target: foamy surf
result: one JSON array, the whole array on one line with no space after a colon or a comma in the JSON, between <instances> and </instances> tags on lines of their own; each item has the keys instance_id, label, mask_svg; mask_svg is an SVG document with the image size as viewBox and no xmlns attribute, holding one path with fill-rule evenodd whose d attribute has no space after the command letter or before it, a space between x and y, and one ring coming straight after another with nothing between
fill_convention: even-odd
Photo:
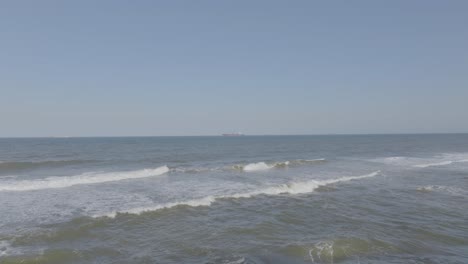
<instances>
[{"instance_id":1,"label":"foamy surf","mask_svg":"<svg viewBox=\"0 0 468 264\"><path fill-rule=\"evenodd\" d=\"M413 167L422 168L437 166L441 166L448 165L454 163L454 161L444 161L440 162L424 164L418 164L413 166Z\"/></svg>"},{"instance_id":2,"label":"foamy surf","mask_svg":"<svg viewBox=\"0 0 468 264\"><path fill-rule=\"evenodd\" d=\"M334 251L333 247L334 245L334 241L321 241L317 243L316 243L313 248L309 250L309 256L313 264L314 263L322 263L322 261L326 261L328 263L333 263Z\"/></svg>"},{"instance_id":3,"label":"foamy surf","mask_svg":"<svg viewBox=\"0 0 468 264\"><path fill-rule=\"evenodd\" d=\"M317 159L312 159L300 160L296 160L296 161L301 163L302 162L324 162L327 160L324 158L321 158Z\"/></svg>"},{"instance_id":4,"label":"foamy surf","mask_svg":"<svg viewBox=\"0 0 468 264\"><path fill-rule=\"evenodd\" d=\"M374 177L380 174L380 171L376 171L368 174L357 176L347 176L334 179L324 180L312 180L300 182L293 182L286 184L262 188L257 190L227 195L214 196L212 195L201 198L173 202L153 205L154 206L147 206L121 210L99 215L94 215L95 218L102 217L108 217L113 218L120 214L134 214L138 215L147 212L157 211L162 209L166 209L178 206L188 206L192 207L205 206L211 206L216 200L223 199L228 199L249 198L261 195L301 194L314 192L318 187L330 184L362 179Z\"/></svg>"},{"instance_id":5,"label":"foamy surf","mask_svg":"<svg viewBox=\"0 0 468 264\"><path fill-rule=\"evenodd\" d=\"M166 166L162 166L154 169L146 169L133 171L123 172L95 173L87 173L75 176L55 177L50 177L38 180L28 180L14 181L0 182L0 191L26 191L46 189L57 188L63 188L76 185L101 183L131 179L143 178L161 175L168 172L169 168Z\"/></svg>"},{"instance_id":6,"label":"foamy surf","mask_svg":"<svg viewBox=\"0 0 468 264\"><path fill-rule=\"evenodd\" d=\"M428 185L426 186L422 186L417 188L417 191L422 192L431 192L435 191L457 196L464 196L466 197L468 195L468 191L460 188L451 186L432 185Z\"/></svg>"},{"instance_id":7,"label":"foamy surf","mask_svg":"<svg viewBox=\"0 0 468 264\"><path fill-rule=\"evenodd\" d=\"M128 210L116 211L102 215L98 215L92 216L96 218L105 216L108 217L113 218L119 214L134 214L138 215L147 212L155 211L163 209L170 208L181 205L192 206L190 207L206 206L210 206L217 198L213 196L208 196L199 199L195 199L177 202L166 203L162 204L157 204L153 206L149 206L133 208Z\"/></svg>"},{"instance_id":8,"label":"foamy surf","mask_svg":"<svg viewBox=\"0 0 468 264\"><path fill-rule=\"evenodd\" d=\"M459 163L468 162L468 154L464 153L446 153L444 154L440 154L430 158L406 157L400 156L381 158L371 159L370 161L388 164L398 166L406 166L416 168L424 168L440 166L445 166L450 165L455 163Z\"/></svg>"},{"instance_id":9,"label":"foamy surf","mask_svg":"<svg viewBox=\"0 0 468 264\"><path fill-rule=\"evenodd\" d=\"M293 182L276 186L266 188L250 192L235 194L229 197L236 198L248 198L253 196L265 194L266 195L292 194L300 194L312 192L319 187L325 185L342 182L366 178L373 177L377 176L381 171L377 171L372 173L364 175L356 176L348 176L335 179L323 180L312 180L300 182Z\"/></svg>"},{"instance_id":10,"label":"foamy surf","mask_svg":"<svg viewBox=\"0 0 468 264\"><path fill-rule=\"evenodd\" d=\"M420 168L424 168L438 166L442 166L449 165L453 163L459 163L468 162L468 160L458 160L452 161L454 160L448 160L450 161L445 161L432 163L422 164L414 165L414 167Z\"/></svg>"},{"instance_id":11,"label":"foamy surf","mask_svg":"<svg viewBox=\"0 0 468 264\"><path fill-rule=\"evenodd\" d=\"M261 171L268 170L274 168L283 168L295 165L297 165L295 166L316 163L321 163L326 161L326 159L322 158L318 159L300 159L289 161L285 161L269 163L263 162L250 163L246 165L235 165L231 167L234 169L241 170L247 172Z\"/></svg>"},{"instance_id":12,"label":"foamy surf","mask_svg":"<svg viewBox=\"0 0 468 264\"><path fill-rule=\"evenodd\" d=\"M259 171L266 170L270 169L274 167L273 165L269 165L264 162L259 162L257 163L253 163L246 165L242 168L243 170L248 172L249 171Z\"/></svg>"},{"instance_id":13,"label":"foamy surf","mask_svg":"<svg viewBox=\"0 0 468 264\"><path fill-rule=\"evenodd\" d=\"M5 256L9 256L7 255L11 254L11 245L8 241L4 241L0 240L0 257Z\"/></svg>"}]
</instances>

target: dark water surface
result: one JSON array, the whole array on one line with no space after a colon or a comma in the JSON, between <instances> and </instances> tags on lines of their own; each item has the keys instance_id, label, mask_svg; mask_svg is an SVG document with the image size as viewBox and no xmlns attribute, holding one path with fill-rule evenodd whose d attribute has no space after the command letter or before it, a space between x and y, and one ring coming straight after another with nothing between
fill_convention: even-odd
<instances>
[{"instance_id":1,"label":"dark water surface","mask_svg":"<svg viewBox=\"0 0 468 264\"><path fill-rule=\"evenodd\" d=\"M468 134L446 135L289 136L192 137L0 139L0 263L397 263L468 263Z\"/></svg>"}]
</instances>

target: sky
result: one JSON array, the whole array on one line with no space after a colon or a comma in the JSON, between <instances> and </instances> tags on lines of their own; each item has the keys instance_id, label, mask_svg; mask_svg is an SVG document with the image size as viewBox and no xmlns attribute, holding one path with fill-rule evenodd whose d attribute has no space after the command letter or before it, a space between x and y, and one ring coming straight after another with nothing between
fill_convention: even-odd
<instances>
[{"instance_id":1,"label":"sky","mask_svg":"<svg viewBox=\"0 0 468 264\"><path fill-rule=\"evenodd\" d=\"M229 132L241 132L249 135L278 134L358 134L381 133L447 133L468 132L468 1L397 0L341 1L259 1L255 0L223 1L109 1L66 1L0 0L0 137L95 136L119 136L214 135Z\"/></svg>"}]
</instances>

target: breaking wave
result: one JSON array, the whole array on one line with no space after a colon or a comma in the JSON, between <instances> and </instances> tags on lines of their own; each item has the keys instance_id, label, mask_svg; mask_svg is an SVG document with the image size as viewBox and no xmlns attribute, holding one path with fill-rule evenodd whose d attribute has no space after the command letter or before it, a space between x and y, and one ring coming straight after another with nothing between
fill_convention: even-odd
<instances>
[{"instance_id":1,"label":"breaking wave","mask_svg":"<svg viewBox=\"0 0 468 264\"><path fill-rule=\"evenodd\" d=\"M439 166L444 166L456 163L468 162L468 153L446 153L442 154L429 158L407 157L400 156L381 158L371 159L370 161L388 164L389 165L401 166L405 166L417 168L423 168Z\"/></svg>"},{"instance_id":2,"label":"breaking wave","mask_svg":"<svg viewBox=\"0 0 468 264\"><path fill-rule=\"evenodd\" d=\"M449 165L453 163L457 163L468 162L468 160L447 160L449 161L434 162L436 163L419 164L413 166L419 168L424 168L436 166L440 166Z\"/></svg>"},{"instance_id":3,"label":"breaking wave","mask_svg":"<svg viewBox=\"0 0 468 264\"><path fill-rule=\"evenodd\" d=\"M295 166L314 163L319 163L326 162L326 159L320 158L322 159L309 159L311 160L303 159L298 159L296 160L279 162L269 163L264 162L250 163L246 165L235 165L231 167L234 169L241 170L246 172L259 171L268 170L274 168L283 168L291 166Z\"/></svg>"},{"instance_id":4,"label":"breaking wave","mask_svg":"<svg viewBox=\"0 0 468 264\"><path fill-rule=\"evenodd\" d=\"M37 180L30 180L12 181L0 182L0 191L25 191L46 189L55 188L63 188L76 185L100 183L124 180L129 179L143 178L148 177L161 175L168 172L169 168L166 166L162 166L154 169L146 169L134 171L120 172L96 173L87 173L75 176L53 177Z\"/></svg>"},{"instance_id":5,"label":"breaking wave","mask_svg":"<svg viewBox=\"0 0 468 264\"><path fill-rule=\"evenodd\" d=\"M270 169L274 167L274 165L269 165L264 162L259 162L257 163L253 163L245 165L242 169L245 171L257 171L266 170Z\"/></svg>"},{"instance_id":6,"label":"breaking wave","mask_svg":"<svg viewBox=\"0 0 468 264\"><path fill-rule=\"evenodd\" d=\"M178 202L174 202L161 204L157 204L152 206L139 207L120 211L113 212L102 215L96 215L93 217L100 217L105 216L113 218L119 214L136 214L138 215L145 212L149 212L167 208L171 208L176 206L183 205L194 207L203 206L210 206L216 199L221 197L208 196L199 199L195 199Z\"/></svg>"},{"instance_id":7,"label":"breaking wave","mask_svg":"<svg viewBox=\"0 0 468 264\"><path fill-rule=\"evenodd\" d=\"M212 167L214 168L205 167L207 168L199 167L178 167L174 168L170 168L170 172L187 173L199 173L210 172L221 171L223 170L218 167Z\"/></svg>"},{"instance_id":8,"label":"breaking wave","mask_svg":"<svg viewBox=\"0 0 468 264\"><path fill-rule=\"evenodd\" d=\"M223 167L171 167L170 172L193 173L199 173L217 171L239 170L248 172L266 170L273 168L284 168L290 166L298 166L302 165L327 162L322 158L320 159L300 159L289 161L266 163L268 162L261 162L244 164L230 165ZM32 170L44 168L54 168L91 163L101 162L98 160L49 160L47 161L0 161L0 173L14 174L15 172L19 172L27 170Z\"/></svg>"},{"instance_id":9,"label":"breaking wave","mask_svg":"<svg viewBox=\"0 0 468 264\"><path fill-rule=\"evenodd\" d=\"M11 248L11 244L9 242L2 240L0 240L0 257L5 256L6 256L10 255L12 250Z\"/></svg>"},{"instance_id":10,"label":"breaking wave","mask_svg":"<svg viewBox=\"0 0 468 264\"><path fill-rule=\"evenodd\" d=\"M309 193L321 186L336 183L343 182L365 178L374 177L380 173L380 170L372 173L364 175L356 176L351 176L341 177L336 179L320 180L312 180L301 182L293 182L272 187L270 187L251 192L233 195L232 198L247 198L253 196L262 194L271 195L276 195L284 193L293 194Z\"/></svg>"},{"instance_id":11,"label":"breaking wave","mask_svg":"<svg viewBox=\"0 0 468 264\"><path fill-rule=\"evenodd\" d=\"M435 166L441 166L448 165L454 163L454 161L444 161L440 162L424 164L421 164L413 165L413 167L423 168Z\"/></svg>"},{"instance_id":12,"label":"breaking wave","mask_svg":"<svg viewBox=\"0 0 468 264\"><path fill-rule=\"evenodd\" d=\"M417 191L422 192L431 192L435 191L436 192L440 192L452 195L459 196L468 196L468 191L457 187L446 186L436 185L429 185L425 186L419 187L418 186Z\"/></svg>"},{"instance_id":13,"label":"breaking wave","mask_svg":"<svg viewBox=\"0 0 468 264\"><path fill-rule=\"evenodd\" d=\"M119 214L139 214L182 205L194 207L203 206L209 206L217 200L220 199L229 199L248 198L260 195L269 195L292 194L303 194L312 192L321 186L330 184L350 181L373 177L377 176L381 171L376 171L369 174L357 176L349 176L326 180L312 180L300 182L293 182L286 184L263 188L247 192L237 193L226 195L214 196L212 195L201 198L173 202L129 209L117 211L101 215L96 215L93 217L100 217L105 216L113 218Z\"/></svg>"}]
</instances>

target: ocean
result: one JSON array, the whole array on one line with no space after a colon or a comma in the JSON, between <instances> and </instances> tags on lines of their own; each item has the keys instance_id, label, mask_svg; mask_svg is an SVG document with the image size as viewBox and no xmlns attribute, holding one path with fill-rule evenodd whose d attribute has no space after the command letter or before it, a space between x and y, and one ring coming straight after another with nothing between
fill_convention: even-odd
<instances>
[{"instance_id":1,"label":"ocean","mask_svg":"<svg viewBox=\"0 0 468 264\"><path fill-rule=\"evenodd\" d=\"M364 135L196 137L52 138L0 138L0 263L237 263L468 263L468 134L424 134L418 135Z\"/></svg>"}]
</instances>

